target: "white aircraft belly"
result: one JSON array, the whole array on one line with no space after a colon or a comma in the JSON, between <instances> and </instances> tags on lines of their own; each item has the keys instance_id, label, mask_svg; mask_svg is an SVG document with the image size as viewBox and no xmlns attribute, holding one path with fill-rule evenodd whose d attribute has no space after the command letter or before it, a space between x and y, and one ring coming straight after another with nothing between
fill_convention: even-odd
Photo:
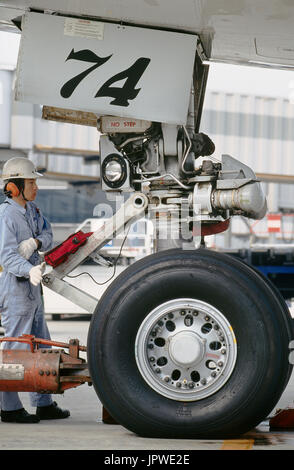
<instances>
[{"instance_id":1,"label":"white aircraft belly","mask_svg":"<svg viewBox=\"0 0 294 470\"><path fill-rule=\"evenodd\" d=\"M120 22L131 24L162 28L167 28L199 34L206 54L209 59L215 61L222 61L232 63L263 64L271 66L294 66L294 37L293 33L294 3L287 0L152 0L83 0L71 2L64 0L8 0L4 2L0 0L0 28L2 17L3 25L7 24L7 16L4 12L5 7L16 8L19 14L29 8L54 11L62 13ZM11 15L12 20L14 12L10 11Z\"/></svg>"}]
</instances>

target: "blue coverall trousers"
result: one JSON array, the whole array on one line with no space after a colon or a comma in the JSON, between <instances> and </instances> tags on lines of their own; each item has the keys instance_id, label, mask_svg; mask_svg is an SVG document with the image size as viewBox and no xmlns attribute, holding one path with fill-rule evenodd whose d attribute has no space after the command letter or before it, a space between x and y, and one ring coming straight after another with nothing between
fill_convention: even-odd
<instances>
[{"instance_id":1,"label":"blue coverall trousers","mask_svg":"<svg viewBox=\"0 0 294 470\"><path fill-rule=\"evenodd\" d=\"M10 337L17 337L23 334L31 334L38 337L50 339L50 335L46 323L44 315L43 303L41 301L32 312L27 312L23 315L14 315L12 316L8 310L4 308L1 312L1 323L5 331L5 336ZM1 392L1 409L5 411L10 411L23 408L18 392ZM40 406L47 406L52 404L52 400L51 395L43 394L39 394L34 392L30 394L31 406L35 407ZM23 343L11 342L3 343L5 349L28 349L30 346Z\"/></svg>"}]
</instances>

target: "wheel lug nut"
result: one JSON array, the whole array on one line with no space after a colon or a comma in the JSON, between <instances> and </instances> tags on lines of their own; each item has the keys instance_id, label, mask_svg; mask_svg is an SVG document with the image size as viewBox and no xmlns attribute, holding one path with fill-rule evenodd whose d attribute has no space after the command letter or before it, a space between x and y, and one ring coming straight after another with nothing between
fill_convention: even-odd
<instances>
[{"instance_id":1,"label":"wheel lug nut","mask_svg":"<svg viewBox=\"0 0 294 470\"><path fill-rule=\"evenodd\" d=\"M150 362L154 362L155 360L155 358L154 357L150 357L149 360Z\"/></svg>"},{"instance_id":2,"label":"wheel lug nut","mask_svg":"<svg viewBox=\"0 0 294 470\"><path fill-rule=\"evenodd\" d=\"M156 373L160 373L161 372L160 368L156 368L155 371Z\"/></svg>"},{"instance_id":3,"label":"wheel lug nut","mask_svg":"<svg viewBox=\"0 0 294 470\"><path fill-rule=\"evenodd\" d=\"M194 382L189 382L188 385L189 388L191 389L195 387L195 386Z\"/></svg>"},{"instance_id":4,"label":"wheel lug nut","mask_svg":"<svg viewBox=\"0 0 294 470\"><path fill-rule=\"evenodd\" d=\"M207 381L204 377L203 380L202 378L200 382L203 386L204 385L208 382Z\"/></svg>"},{"instance_id":5,"label":"wheel lug nut","mask_svg":"<svg viewBox=\"0 0 294 470\"><path fill-rule=\"evenodd\" d=\"M164 376L164 381L167 382L171 381L170 380L170 379L167 375L165 378Z\"/></svg>"},{"instance_id":6,"label":"wheel lug nut","mask_svg":"<svg viewBox=\"0 0 294 470\"><path fill-rule=\"evenodd\" d=\"M182 386L181 382L177 382L176 385L177 388L181 388L181 384Z\"/></svg>"},{"instance_id":7,"label":"wheel lug nut","mask_svg":"<svg viewBox=\"0 0 294 470\"><path fill-rule=\"evenodd\" d=\"M223 362L221 361L219 361L218 364L219 367L223 367Z\"/></svg>"},{"instance_id":8,"label":"wheel lug nut","mask_svg":"<svg viewBox=\"0 0 294 470\"><path fill-rule=\"evenodd\" d=\"M181 314L182 316L185 315L186 312L185 311L181 311Z\"/></svg>"},{"instance_id":9,"label":"wheel lug nut","mask_svg":"<svg viewBox=\"0 0 294 470\"><path fill-rule=\"evenodd\" d=\"M222 349L221 352L221 354L226 354L226 350L224 349Z\"/></svg>"},{"instance_id":10,"label":"wheel lug nut","mask_svg":"<svg viewBox=\"0 0 294 470\"><path fill-rule=\"evenodd\" d=\"M210 319L210 317L209 316L205 316L205 321L209 321Z\"/></svg>"},{"instance_id":11,"label":"wheel lug nut","mask_svg":"<svg viewBox=\"0 0 294 470\"><path fill-rule=\"evenodd\" d=\"M211 374L212 377L216 377L217 374L214 370Z\"/></svg>"},{"instance_id":12,"label":"wheel lug nut","mask_svg":"<svg viewBox=\"0 0 294 470\"><path fill-rule=\"evenodd\" d=\"M153 349L154 347L154 345L152 344L148 344L148 349Z\"/></svg>"}]
</instances>

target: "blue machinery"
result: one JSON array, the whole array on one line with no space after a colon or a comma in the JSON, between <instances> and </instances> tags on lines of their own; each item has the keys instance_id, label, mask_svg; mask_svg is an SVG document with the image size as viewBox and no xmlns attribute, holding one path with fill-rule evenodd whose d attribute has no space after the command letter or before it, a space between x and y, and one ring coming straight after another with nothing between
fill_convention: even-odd
<instances>
[{"instance_id":1,"label":"blue machinery","mask_svg":"<svg viewBox=\"0 0 294 470\"><path fill-rule=\"evenodd\" d=\"M292 248L282 250L276 247L275 248L265 249L266 250L243 249L232 251L226 251L226 253L239 259L250 265L259 271L271 281L281 293L285 300L294 298L294 249Z\"/></svg>"}]
</instances>

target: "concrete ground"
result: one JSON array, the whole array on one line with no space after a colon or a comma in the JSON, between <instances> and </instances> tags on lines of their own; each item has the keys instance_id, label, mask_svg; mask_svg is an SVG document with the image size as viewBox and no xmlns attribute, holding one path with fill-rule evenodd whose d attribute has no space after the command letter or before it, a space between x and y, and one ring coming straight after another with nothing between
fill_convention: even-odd
<instances>
[{"instance_id":1,"label":"concrete ground","mask_svg":"<svg viewBox=\"0 0 294 470\"><path fill-rule=\"evenodd\" d=\"M244 435L241 439L229 440L193 440L151 439L141 438L119 425L110 425L102 423L102 407L95 393L94 388L85 384L75 389L67 391L62 395L56 395L55 399L61 407L70 409L71 416L65 420L55 421L43 421L37 424L21 425L10 423L0 423L0 450L104 450L103 459L116 457L118 451L128 451L134 455L141 450L146 451L149 455L157 455L157 451L163 450L169 455L173 455L176 451L180 453L188 453L199 450L292 450L294 446L294 430L290 432L269 432L268 422L261 423L259 427ZM77 318L58 321L47 320L52 338L57 341L67 341L72 338L78 338L81 344L86 344L89 322L84 316L81 320ZM294 394L294 381L293 376L277 407L284 407L293 404ZM28 411L33 411L30 406L27 393L22 393L22 397L24 405ZM144 460L141 464L148 467L148 462Z\"/></svg>"}]
</instances>

